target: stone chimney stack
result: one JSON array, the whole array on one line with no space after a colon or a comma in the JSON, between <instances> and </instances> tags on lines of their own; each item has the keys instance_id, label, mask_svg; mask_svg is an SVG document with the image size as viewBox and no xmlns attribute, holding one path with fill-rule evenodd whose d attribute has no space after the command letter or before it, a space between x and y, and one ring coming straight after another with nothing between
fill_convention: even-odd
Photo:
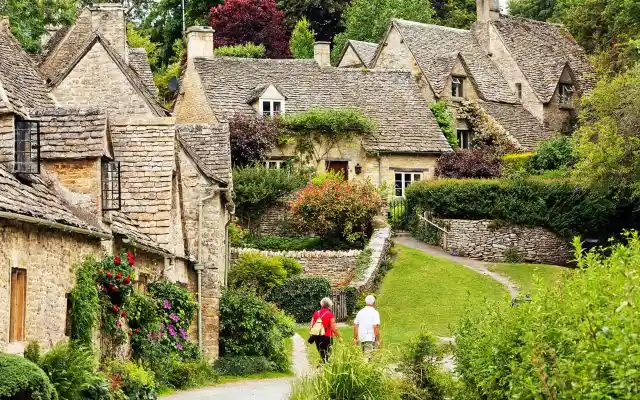
<instances>
[{"instance_id":1,"label":"stone chimney stack","mask_svg":"<svg viewBox=\"0 0 640 400\"><path fill-rule=\"evenodd\" d=\"M188 28L186 32L187 40L187 55L189 60L199 57L214 57L214 49L213 38L214 32L213 28L206 26L193 26Z\"/></svg>"},{"instance_id":2,"label":"stone chimney stack","mask_svg":"<svg viewBox=\"0 0 640 400\"><path fill-rule=\"evenodd\" d=\"M91 27L92 31L99 31L115 50L126 60L127 56L126 48L127 44L125 9L120 3L98 3L90 7L91 17Z\"/></svg>"},{"instance_id":3,"label":"stone chimney stack","mask_svg":"<svg viewBox=\"0 0 640 400\"><path fill-rule=\"evenodd\" d=\"M500 11L499 0L476 0L477 18L478 22L487 22L499 19L500 15Z\"/></svg>"},{"instance_id":4,"label":"stone chimney stack","mask_svg":"<svg viewBox=\"0 0 640 400\"><path fill-rule=\"evenodd\" d=\"M330 42L324 41L317 41L314 45L314 58L320 67L326 67L330 66Z\"/></svg>"}]
</instances>

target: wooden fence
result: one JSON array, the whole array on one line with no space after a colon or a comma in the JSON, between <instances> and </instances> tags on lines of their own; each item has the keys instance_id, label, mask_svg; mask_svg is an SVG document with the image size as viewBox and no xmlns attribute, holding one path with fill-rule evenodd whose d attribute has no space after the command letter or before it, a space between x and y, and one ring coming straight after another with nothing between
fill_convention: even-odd
<instances>
[{"instance_id":1,"label":"wooden fence","mask_svg":"<svg viewBox=\"0 0 640 400\"><path fill-rule=\"evenodd\" d=\"M348 312L347 301L347 297L345 292L340 290L333 290L331 294L331 298L333 302L333 307L332 311L334 315L337 322L343 322L347 320Z\"/></svg>"}]
</instances>

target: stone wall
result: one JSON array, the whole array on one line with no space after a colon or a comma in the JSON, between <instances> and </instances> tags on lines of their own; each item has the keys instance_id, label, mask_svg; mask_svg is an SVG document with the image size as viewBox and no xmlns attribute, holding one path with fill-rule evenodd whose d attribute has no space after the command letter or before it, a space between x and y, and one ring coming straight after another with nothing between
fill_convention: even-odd
<instances>
[{"instance_id":1,"label":"stone wall","mask_svg":"<svg viewBox=\"0 0 640 400\"><path fill-rule=\"evenodd\" d=\"M546 229L539 227L532 228L507 225L502 225L490 220L474 220L442 219L444 225L448 226L447 251L463 256L490 261L503 262L508 251L517 251L522 257L524 261L560 265L566 264L571 258L569 243Z\"/></svg>"},{"instance_id":2,"label":"stone wall","mask_svg":"<svg viewBox=\"0 0 640 400\"><path fill-rule=\"evenodd\" d=\"M287 233L284 228L283 225L289 213L289 204L290 199L281 199L269 208L261 215L259 220L257 223L257 232L262 235L286 235Z\"/></svg>"},{"instance_id":3,"label":"stone wall","mask_svg":"<svg viewBox=\"0 0 640 400\"><path fill-rule=\"evenodd\" d=\"M369 263L362 276L357 278L351 283L359 293L369 292L375 289L375 279L382 264L386 260L391 243L391 227L383 227L375 230L366 248L371 250L371 255Z\"/></svg>"},{"instance_id":4,"label":"stone wall","mask_svg":"<svg viewBox=\"0 0 640 400\"><path fill-rule=\"evenodd\" d=\"M300 262L306 275L328 278L332 287L338 287L348 285L354 277L358 258L361 252L360 250L350 250L348 251L292 251L286 252L258 251L262 254L268 256L282 256L296 259ZM242 248L233 248L231 251L231 264L233 265L241 254L259 250Z\"/></svg>"},{"instance_id":5,"label":"stone wall","mask_svg":"<svg viewBox=\"0 0 640 400\"><path fill-rule=\"evenodd\" d=\"M0 114L0 163L6 163L12 165L14 160L15 139L14 126L14 118L13 114Z\"/></svg>"}]
</instances>

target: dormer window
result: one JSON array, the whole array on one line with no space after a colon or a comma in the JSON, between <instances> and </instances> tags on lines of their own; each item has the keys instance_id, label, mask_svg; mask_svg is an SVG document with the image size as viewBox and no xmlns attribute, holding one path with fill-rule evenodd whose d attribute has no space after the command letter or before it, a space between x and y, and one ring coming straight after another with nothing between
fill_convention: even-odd
<instances>
[{"instance_id":1,"label":"dormer window","mask_svg":"<svg viewBox=\"0 0 640 400\"><path fill-rule=\"evenodd\" d=\"M572 84L560 83L558 88L559 96L559 104L565 106L572 106L573 94L574 90Z\"/></svg>"},{"instance_id":2,"label":"dormer window","mask_svg":"<svg viewBox=\"0 0 640 400\"><path fill-rule=\"evenodd\" d=\"M19 119L15 120L15 144L14 165L13 169L15 173L30 174L39 174L40 170L40 129L39 122Z\"/></svg>"},{"instance_id":3,"label":"dormer window","mask_svg":"<svg viewBox=\"0 0 640 400\"><path fill-rule=\"evenodd\" d=\"M108 160L103 160L102 165L102 211L120 210L121 206L121 196L120 173L120 162Z\"/></svg>"},{"instance_id":4,"label":"dormer window","mask_svg":"<svg viewBox=\"0 0 640 400\"><path fill-rule=\"evenodd\" d=\"M452 97L457 98L462 98L464 97L463 86L464 79L463 77L453 76L452 79L452 87L451 85L452 93Z\"/></svg>"},{"instance_id":5,"label":"dormer window","mask_svg":"<svg viewBox=\"0 0 640 400\"><path fill-rule=\"evenodd\" d=\"M284 112L284 102L281 100L261 99L260 101L261 113L263 116L276 117Z\"/></svg>"}]
</instances>

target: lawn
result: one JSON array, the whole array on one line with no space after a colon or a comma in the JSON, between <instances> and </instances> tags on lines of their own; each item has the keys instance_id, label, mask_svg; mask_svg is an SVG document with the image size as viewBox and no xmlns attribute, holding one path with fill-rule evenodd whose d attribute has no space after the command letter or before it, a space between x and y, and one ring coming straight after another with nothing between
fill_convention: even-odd
<instances>
[{"instance_id":1,"label":"lawn","mask_svg":"<svg viewBox=\"0 0 640 400\"><path fill-rule=\"evenodd\" d=\"M393 269L386 275L379 291L377 306L381 314L382 341L384 347L402 344L419 332L423 327L439 336L452 336L452 328L456 325L469 302L479 302L485 299L494 300L507 299L507 293L501 284L488 277L475 272L459 264L399 245L395 245L398 253L393 264Z\"/></svg>"},{"instance_id":2,"label":"lawn","mask_svg":"<svg viewBox=\"0 0 640 400\"><path fill-rule=\"evenodd\" d=\"M524 295L531 294L535 286L535 280L534 276L538 277L544 285L550 285L561 279L564 271L571 271L571 269L552 265L532 264L493 264L489 269L502 275L506 276L514 282L519 288L520 294Z\"/></svg>"},{"instance_id":3,"label":"lawn","mask_svg":"<svg viewBox=\"0 0 640 400\"><path fill-rule=\"evenodd\" d=\"M313 365L317 365L320 361L320 357L318 352L314 344L309 344L307 341L307 353L309 361ZM353 338L353 327L351 326L337 328L339 331L344 341L348 343L352 342ZM296 324L296 331L306 342L309 338L309 324Z\"/></svg>"}]
</instances>

